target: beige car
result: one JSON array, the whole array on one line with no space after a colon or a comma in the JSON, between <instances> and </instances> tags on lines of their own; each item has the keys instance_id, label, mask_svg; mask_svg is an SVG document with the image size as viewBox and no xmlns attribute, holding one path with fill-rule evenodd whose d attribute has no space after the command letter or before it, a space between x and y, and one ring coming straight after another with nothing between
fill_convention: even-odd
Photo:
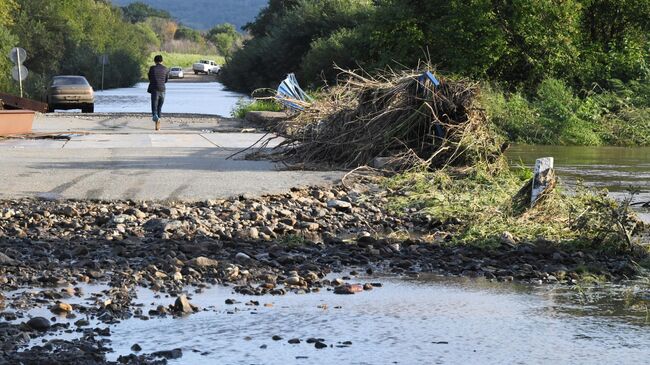
<instances>
[{"instance_id":1,"label":"beige car","mask_svg":"<svg viewBox=\"0 0 650 365\"><path fill-rule=\"evenodd\" d=\"M52 112L56 109L80 109L84 113L94 113L94 92L92 87L88 82L84 76L77 76L67 75L65 76L55 76L51 84L48 89L47 95L48 111Z\"/></svg>"}]
</instances>

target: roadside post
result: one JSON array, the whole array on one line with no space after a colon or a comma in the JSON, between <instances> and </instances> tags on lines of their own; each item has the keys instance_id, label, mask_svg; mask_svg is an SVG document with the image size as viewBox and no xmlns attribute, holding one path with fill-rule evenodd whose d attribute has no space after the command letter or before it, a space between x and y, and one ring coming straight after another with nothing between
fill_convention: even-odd
<instances>
[{"instance_id":1,"label":"roadside post","mask_svg":"<svg viewBox=\"0 0 650 365\"><path fill-rule=\"evenodd\" d=\"M101 86L101 90L104 91L104 83L105 65L109 65L108 55L106 54L102 54L104 55L99 56L99 62L101 63L102 67L102 73Z\"/></svg>"},{"instance_id":2,"label":"roadside post","mask_svg":"<svg viewBox=\"0 0 650 365\"><path fill-rule=\"evenodd\" d=\"M555 183L554 164L554 157L546 157L537 159L535 164L531 195L531 207L533 207L544 193L548 190L553 188Z\"/></svg>"},{"instance_id":3,"label":"roadside post","mask_svg":"<svg viewBox=\"0 0 650 365\"><path fill-rule=\"evenodd\" d=\"M8 56L15 65L12 69L12 75L13 79L19 82L20 93L20 97L23 98L23 88L22 81L26 79L28 75L28 71L26 67L22 64L27 58L26 52L23 48L15 47L10 51Z\"/></svg>"}]
</instances>

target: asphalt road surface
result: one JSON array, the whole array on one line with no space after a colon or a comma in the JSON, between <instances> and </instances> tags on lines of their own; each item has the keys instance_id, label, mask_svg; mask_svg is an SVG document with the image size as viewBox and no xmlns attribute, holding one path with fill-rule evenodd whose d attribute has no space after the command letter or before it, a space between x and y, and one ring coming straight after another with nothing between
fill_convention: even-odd
<instances>
[{"instance_id":1,"label":"asphalt road surface","mask_svg":"<svg viewBox=\"0 0 650 365\"><path fill-rule=\"evenodd\" d=\"M339 171L289 171L271 161L255 161L226 158L232 154L250 146L264 136L263 132L254 132L240 120L198 115L169 115L163 122L163 131L153 131L153 124L147 114L82 114L56 113L37 116L34 125L35 135L63 136L67 139L0 139L0 198L34 197L53 199L94 199L173 200L194 201L225 197L247 193L255 195L284 192L295 186L325 185L339 182L343 174Z\"/></svg>"}]
</instances>

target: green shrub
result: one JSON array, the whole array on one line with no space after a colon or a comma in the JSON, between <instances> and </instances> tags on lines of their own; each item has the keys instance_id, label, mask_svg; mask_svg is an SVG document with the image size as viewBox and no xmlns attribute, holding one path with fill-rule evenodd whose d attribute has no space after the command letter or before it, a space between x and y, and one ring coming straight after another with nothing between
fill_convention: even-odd
<instances>
[{"instance_id":1,"label":"green shrub","mask_svg":"<svg viewBox=\"0 0 650 365\"><path fill-rule=\"evenodd\" d=\"M368 16L372 8L372 2L368 0L300 0L295 6L287 10L281 18L274 19L268 29L267 35L254 38L246 42L243 48L233 54L232 58L225 66L222 72L221 80L230 89L247 92L264 87L275 87L290 71L300 75L299 80L305 84L319 78L319 74L307 74L301 73L301 64L304 57L309 51L313 41L322 38L326 38L341 28L353 28L363 22Z\"/></svg>"},{"instance_id":2,"label":"green shrub","mask_svg":"<svg viewBox=\"0 0 650 365\"><path fill-rule=\"evenodd\" d=\"M333 64L344 69L353 69L359 66L355 61L360 58L353 56L361 49L367 48L367 43L358 29L352 29L342 28L332 34L326 38L319 38L312 43L311 48L304 58L301 65L301 76L313 82L319 82L324 80L331 83L336 81L339 71L333 68Z\"/></svg>"},{"instance_id":3,"label":"green shrub","mask_svg":"<svg viewBox=\"0 0 650 365\"><path fill-rule=\"evenodd\" d=\"M494 124L512 141L523 143L581 145L598 145L603 142L600 136L601 128L601 116L604 110L600 104L592 100L579 98L573 92L563 81L549 78L541 82L532 101L528 101L526 97L519 92L506 94L497 89L487 88L483 98L488 115Z\"/></svg>"},{"instance_id":4,"label":"green shrub","mask_svg":"<svg viewBox=\"0 0 650 365\"><path fill-rule=\"evenodd\" d=\"M495 126L513 142L530 144L544 141L548 141L552 139L548 132L538 121L538 113L531 105L529 101L519 92L507 94L500 89L493 86L486 86L482 92L482 103L486 110L490 119Z\"/></svg>"},{"instance_id":5,"label":"green shrub","mask_svg":"<svg viewBox=\"0 0 650 365\"><path fill-rule=\"evenodd\" d=\"M282 111L283 107L282 105L273 100L257 100L253 101L242 99L237 102L235 106L231 112L231 115L236 118L244 118L248 112L253 111Z\"/></svg>"}]
</instances>

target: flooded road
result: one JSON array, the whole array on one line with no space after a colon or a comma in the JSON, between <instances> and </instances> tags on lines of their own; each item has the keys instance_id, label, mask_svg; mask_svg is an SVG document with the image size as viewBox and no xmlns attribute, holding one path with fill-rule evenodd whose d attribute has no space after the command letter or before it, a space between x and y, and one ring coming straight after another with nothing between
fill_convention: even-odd
<instances>
[{"instance_id":1,"label":"flooded road","mask_svg":"<svg viewBox=\"0 0 650 365\"><path fill-rule=\"evenodd\" d=\"M247 96L239 93L227 91L222 84L215 82L168 82L167 90L162 113L184 113L217 115L229 117L231 112L238 100ZM102 113L114 113L125 112L132 113L151 112L150 96L147 92L148 83L142 82L131 88L121 88L95 92L95 112Z\"/></svg>"},{"instance_id":2,"label":"flooded road","mask_svg":"<svg viewBox=\"0 0 650 365\"><path fill-rule=\"evenodd\" d=\"M216 285L198 294L188 287L191 302L202 309L199 313L183 317L146 317L149 310L174 303L174 298L145 289L137 289L137 302L144 316L110 325L109 360L133 353L132 346L138 344L144 353L181 348L182 358L169 360L170 364L457 364L644 364L650 356L650 284L647 280L616 285L536 286L424 275L419 278L371 277L354 278L353 281L382 283L382 287L350 296L336 295L329 291L300 295L291 293L284 296L246 296L233 293L232 288ZM606 188L617 198L625 198L630 186L638 191L634 201L650 201L650 148L636 148L529 146L513 146L508 154L512 162L530 165L539 157L554 156L558 174L571 186L581 179L589 186ZM242 95L225 91L218 83L170 83L163 111L171 113L197 113L227 116ZM149 110L149 96L145 82L133 88L97 92L96 112L145 112ZM58 318L57 323L70 323L70 329L63 330L53 337L60 339L78 338L81 331L73 324L85 315L77 312L78 318ZM69 303L97 307L98 297L90 296L108 287L82 286L86 295ZM29 312L29 316L53 317L45 306ZM309 338L321 339L328 347L317 350ZM107 327L103 323L89 317L91 327ZM42 338L37 338L30 345L42 344ZM289 344L289 339L299 339L301 343ZM225 304L226 299L234 299L236 304ZM19 293L6 293L8 298Z\"/></svg>"},{"instance_id":3,"label":"flooded road","mask_svg":"<svg viewBox=\"0 0 650 365\"><path fill-rule=\"evenodd\" d=\"M483 280L423 276L417 279L365 278L358 279L383 282L382 287L352 296L335 295L327 291L313 294L257 297L234 294L228 287L216 286L192 297L191 302L203 309L199 313L184 317L143 320L131 319L110 326L112 352L107 355L112 360L132 352L130 347L137 343L145 352L182 348L183 358L170 360L170 364L224 363L231 364L463 364L642 364L650 357L650 282L639 282L621 286L600 287L534 286L493 283ZM140 288L137 301L145 313L158 305L170 305L174 299ZM308 338L321 338L328 348L316 349ZM74 338L74 334L64 334L57 338ZM225 304L225 299L235 299L234 305ZM291 339L301 339L299 344L287 343ZM99 290L88 287L85 292Z\"/></svg>"}]
</instances>

